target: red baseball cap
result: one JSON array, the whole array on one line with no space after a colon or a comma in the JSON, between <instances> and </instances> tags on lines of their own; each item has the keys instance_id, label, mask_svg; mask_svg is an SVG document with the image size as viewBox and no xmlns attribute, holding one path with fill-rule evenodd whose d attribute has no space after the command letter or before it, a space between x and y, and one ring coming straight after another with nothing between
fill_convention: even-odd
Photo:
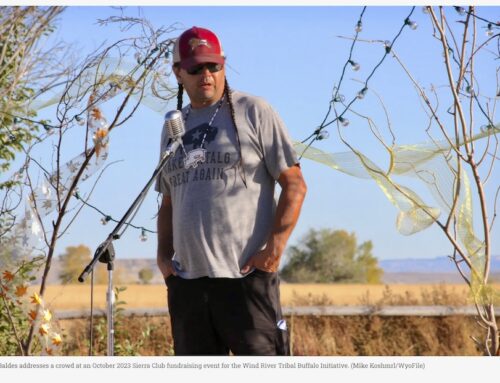
<instances>
[{"instance_id":1,"label":"red baseball cap","mask_svg":"<svg viewBox=\"0 0 500 383\"><path fill-rule=\"evenodd\" d=\"M179 64L182 68L186 69L201 63L213 63L224 64L225 58L220 41L216 35L211 31L207 29L196 27L192 27L181 34L179 38L176 41L174 48L174 64Z\"/></svg>"}]
</instances>

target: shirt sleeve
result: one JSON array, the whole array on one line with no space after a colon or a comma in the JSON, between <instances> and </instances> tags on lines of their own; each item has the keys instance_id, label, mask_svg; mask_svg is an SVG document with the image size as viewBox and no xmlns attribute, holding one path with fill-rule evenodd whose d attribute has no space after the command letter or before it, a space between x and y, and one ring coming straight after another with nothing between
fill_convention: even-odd
<instances>
[{"instance_id":1,"label":"shirt sleeve","mask_svg":"<svg viewBox=\"0 0 500 383\"><path fill-rule=\"evenodd\" d=\"M262 100L258 104L259 109L257 125L257 129L259 136L259 140L265 163L268 171L276 181L283 171L299 163L293 144L285 125L278 113L266 102Z\"/></svg>"}]
</instances>

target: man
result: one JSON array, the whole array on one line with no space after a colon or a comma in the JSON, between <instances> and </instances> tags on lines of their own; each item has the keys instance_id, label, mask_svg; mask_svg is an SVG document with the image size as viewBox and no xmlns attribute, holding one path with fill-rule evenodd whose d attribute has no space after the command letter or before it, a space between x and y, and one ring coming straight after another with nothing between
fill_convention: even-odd
<instances>
[{"instance_id":1,"label":"man","mask_svg":"<svg viewBox=\"0 0 500 383\"><path fill-rule=\"evenodd\" d=\"M282 317L279 296L278 265L287 241L298 219L306 188L292 143L280 118L266 102L259 98L231 90L225 78L225 58L218 36L206 29L194 27L181 34L175 45L173 70L179 85L178 110L182 110L186 127L183 144L159 176L156 188L163 196L158 218L158 246L157 261L168 288L168 303L176 355L267 355L289 355L288 330ZM277 206L273 200L276 180L282 188ZM189 96L190 104L182 109L184 89ZM162 153L167 145L165 130L162 134Z\"/></svg>"}]
</instances>

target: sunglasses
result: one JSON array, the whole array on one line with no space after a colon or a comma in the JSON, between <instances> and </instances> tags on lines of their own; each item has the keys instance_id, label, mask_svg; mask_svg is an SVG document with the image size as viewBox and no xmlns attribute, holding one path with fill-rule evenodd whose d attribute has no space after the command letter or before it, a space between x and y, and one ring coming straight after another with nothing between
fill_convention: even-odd
<instances>
[{"instance_id":1,"label":"sunglasses","mask_svg":"<svg viewBox=\"0 0 500 383\"><path fill-rule=\"evenodd\" d=\"M197 75L201 74L204 70L206 67L210 73L214 73L219 71L222 70L223 66L222 64L214 63L204 63L192 67L186 70L188 74L193 75Z\"/></svg>"}]
</instances>

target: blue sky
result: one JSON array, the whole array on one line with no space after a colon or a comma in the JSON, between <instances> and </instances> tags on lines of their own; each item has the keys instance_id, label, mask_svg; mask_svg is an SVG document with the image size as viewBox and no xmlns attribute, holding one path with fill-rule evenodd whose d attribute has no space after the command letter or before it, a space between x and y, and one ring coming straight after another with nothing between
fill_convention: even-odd
<instances>
[{"instance_id":1,"label":"blue sky","mask_svg":"<svg viewBox=\"0 0 500 383\"><path fill-rule=\"evenodd\" d=\"M349 54L350 41L338 36L354 36L354 27L363 7L182 7L164 6L160 7L129 7L124 9L125 15L146 17L155 27L177 23L182 27L201 26L212 29L219 35L228 58L227 78L233 88L263 97L273 105L286 123L293 138L299 141L310 135L324 118L334 85ZM356 233L359 242L370 240L374 243L374 255L380 259L411 258L427 258L449 254L452 249L436 226L411 236L400 235L395 225L397 211L373 181L355 178L304 158L302 167L308 187L308 193L299 222L289 244L294 244L311 228L343 229ZM143 106L128 123L111 133L109 162L121 161L108 169L93 194L92 203L115 218L120 218L150 176L157 162L163 116ZM411 144L429 141L425 133L426 117L409 79L392 57L388 57L370 82L370 89L376 90L384 100L399 144ZM433 37L428 17L418 6L411 17L420 25L415 31L406 28L394 48L417 81L427 88L444 86L446 80L438 42ZM108 7L70 7L62 14L55 37L72 44L80 53L89 52L106 41L110 43L128 35L115 27L99 27L95 20L119 14L119 9ZM395 7L367 7L360 38L368 40L392 40L412 8L407 6ZM57 253L62 253L65 246L84 244L94 250L113 227L100 225L100 215L85 208L78 220L60 241ZM342 92L350 101L383 53L382 44L360 42L355 49L352 56L362 67L357 73L347 68ZM355 124L356 118L351 116L353 123L343 131L347 139L382 167L387 166L387 157L365 124ZM146 242L139 241L140 231L130 229L115 245L118 258L155 257L156 239L152 234ZM371 92L367 98L354 104L356 111L372 117L385 137L390 141L385 118L375 96ZM152 190L133 224L155 230L156 193ZM478 61L478 80L483 79L481 92L494 95L496 84L491 79L497 64L492 60ZM349 151L339 138L333 124L328 139L315 144L321 150L336 153ZM484 17L498 21L500 7L483 7L477 12ZM499 254L499 234L497 225L493 233L494 242L493 253ZM451 11L448 16L454 23L461 17ZM479 38L484 40L483 24L478 24ZM81 150L75 146L73 156ZM167 109L176 109L173 102ZM413 185L411 180L404 184ZM44 113L54 113L48 109Z\"/></svg>"}]
</instances>

